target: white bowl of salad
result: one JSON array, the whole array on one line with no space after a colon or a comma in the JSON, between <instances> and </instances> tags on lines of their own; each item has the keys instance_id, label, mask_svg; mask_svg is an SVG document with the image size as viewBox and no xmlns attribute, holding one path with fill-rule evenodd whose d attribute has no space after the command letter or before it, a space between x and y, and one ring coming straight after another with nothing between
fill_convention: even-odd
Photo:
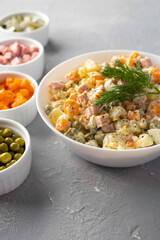
<instances>
[{"instance_id":1,"label":"white bowl of salad","mask_svg":"<svg viewBox=\"0 0 160 240\"><path fill-rule=\"evenodd\" d=\"M76 154L89 161L98 164L111 167L129 167L143 164L159 157L160 153L160 57L150 53L127 50L109 50L89 53L72 58L60 64L51 70L43 79L40 84L37 96L37 106L41 117L51 130L64 140L68 145Z\"/></svg>"}]
</instances>

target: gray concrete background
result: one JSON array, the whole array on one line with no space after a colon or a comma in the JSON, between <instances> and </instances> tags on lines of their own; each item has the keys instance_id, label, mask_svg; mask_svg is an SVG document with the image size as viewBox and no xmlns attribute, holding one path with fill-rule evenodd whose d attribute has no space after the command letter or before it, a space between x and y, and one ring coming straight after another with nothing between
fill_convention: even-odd
<instances>
[{"instance_id":1,"label":"gray concrete background","mask_svg":"<svg viewBox=\"0 0 160 240\"><path fill-rule=\"evenodd\" d=\"M53 134L37 115L36 119L28 128L32 138L33 154L33 160L30 174L26 181L16 190L0 198L0 240L79 240L160 240L160 164L159 159L142 166L126 169L113 169L92 164L78 157L59 139ZM61 62L71 57L91 51L107 49L135 49L160 54L160 0L151 1L147 0L101 0L97 1L91 0L44 0L1 0L0 15L15 10L39 10L47 14L50 19L50 41L46 48L45 73Z\"/></svg>"}]
</instances>

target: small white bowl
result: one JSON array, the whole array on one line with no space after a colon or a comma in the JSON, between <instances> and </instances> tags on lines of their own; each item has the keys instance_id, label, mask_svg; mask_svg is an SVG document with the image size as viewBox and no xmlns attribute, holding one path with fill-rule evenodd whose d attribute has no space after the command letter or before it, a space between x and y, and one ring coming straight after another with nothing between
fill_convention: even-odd
<instances>
[{"instance_id":1,"label":"small white bowl","mask_svg":"<svg viewBox=\"0 0 160 240\"><path fill-rule=\"evenodd\" d=\"M12 39L0 41L0 45L4 45L8 46L14 42L17 41L23 44L28 46L35 45L39 48L39 54L32 60L25 63L20 64L16 65L6 65L0 64L0 72L5 71L16 71L25 73L30 75L38 81L42 75L44 70L44 49L42 45L37 41L33 39L25 38L12 38Z\"/></svg>"},{"instance_id":2,"label":"small white bowl","mask_svg":"<svg viewBox=\"0 0 160 240\"><path fill-rule=\"evenodd\" d=\"M5 110L0 110L0 118L4 118L11 119L17 121L23 125L26 126L30 124L33 121L37 114L36 100L36 96L38 88L38 85L36 81L30 76L29 75L18 72L11 72L7 71L9 72L0 72L0 85L8 76L13 77L22 79L22 80L27 78L31 83L34 88L34 93L33 95L28 101L21 105L17 107Z\"/></svg>"},{"instance_id":3,"label":"small white bowl","mask_svg":"<svg viewBox=\"0 0 160 240\"><path fill-rule=\"evenodd\" d=\"M151 147L139 149L129 150L113 150L98 148L86 145L73 140L67 137L63 134L56 130L50 122L45 113L44 108L49 100L48 85L51 81L61 81L64 79L64 75L71 71L77 69L84 64L86 60L91 59L100 64L107 61L110 61L111 57L115 55L124 55L128 56L134 51L124 50L111 50L107 51L102 51L89 53L72 58L62 63L51 70L43 79L40 83L36 101L37 101L37 107L40 115L46 124L51 130L53 132L63 139L76 154L89 161L97 164L112 167L129 167L138 165L143 164L152 160L160 156L160 145L156 145ZM156 55L138 51L142 56L146 56L151 58L153 64L160 65L160 57Z\"/></svg>"},{"instance_id":4,"label":"small white bowl","mask_svg":"<svg viewBox=\"0 0 160 240\"><path fill-rule=\"evenodd\" d=\"M12 12L7 14L0 17L0 38L1 40L14 37L20 38L18 37L26 37L34 39L38 41L44 46L46 46L47 43L49 38L49 19L47 15L41 12L35 11L28 11L24 12ZM31 32L10 32L6 29L3 28L2 25L5 21L9 20L12 16L19 15L19 14L22 15L37 16L42 19L45 23L46 24L42 27L35 30Z\"/></svg>"},{"instance_id":5,"label":"small white bowl","mask_svg":"<svg viewBox=\"0 0 160 240\"><path fill-rule=\"evenodd\" d=\"M7 193L14 190L15 189L24 182L24 181L27 177L29 173L31 165L31 154L32 156L31 147L31 141L30 136L28 132L25 127L24 127L20 124L12 120L6 119L0 119L0 128L9 128L14 132L21 136L24 139L25 143L25 150L21 158L15 163L9 167L4 170L0 171L0 195Z\"/></svg>"}]
</instances>

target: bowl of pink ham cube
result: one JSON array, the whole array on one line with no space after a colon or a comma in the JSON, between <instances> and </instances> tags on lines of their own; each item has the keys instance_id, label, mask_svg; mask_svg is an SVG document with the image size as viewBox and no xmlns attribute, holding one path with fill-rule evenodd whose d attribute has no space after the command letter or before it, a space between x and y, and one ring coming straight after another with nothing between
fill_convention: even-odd
<instances>
[{"instance_id":1,"label":"bowl of pink ham cube","mask_svg":"<svg viewBox=\"0 0 160 240\"><path fill-rule=\"evenodd\" d=\"M12 39L0 41L0 71L16 71L23 72L23 73L31 75L34 79L39 80L42 74L43 74L44 66L44 49L41 43L35 40L27 38L12 38Z\"/></svg>"}]
</instances>

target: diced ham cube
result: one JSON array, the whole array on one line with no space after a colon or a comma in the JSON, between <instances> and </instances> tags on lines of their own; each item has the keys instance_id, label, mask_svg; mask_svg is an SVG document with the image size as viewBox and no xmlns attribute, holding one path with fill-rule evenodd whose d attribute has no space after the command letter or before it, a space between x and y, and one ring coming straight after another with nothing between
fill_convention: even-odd
<instances>
[{"instance_id":1,"label":"diced ham cube","mask_svg":"<svg viewBox=\"0 0 160 240\"><path fill-rule=\"evenodd\" d=\"M0 58L0 64L7 65L9 65L10 61L11 60L6 59L5 57L1 55Z\"/></svg>"},{"instance_id":2,"label":"diced ham cube","mask_svg":"<svg viewBox=\"0 0 160 240\"><path fill-rule=\"evenodd\" d=\"M107 124L101 128L104 133L110 133L115 131L114 124Z\"/></svg>"},{"instance_id":3,"label":"diced ham cube","mask_svg":"<svg viewBox=\"0 0 160 240\"><path fill-rule=\"evenodd\" d=\"M8 47L4 45L0 45L0 54L5 55L5 53L10 49Z\"/></svg>"},{"instance_id":4,"label":"diced ham cube","mask_svg":"<svg viewBox=\"0 0 160 240\"><path fill-rule=\"evenodd\" d=\"M12 52L9 52L9 51L5 53L4 58L8 60L10 60L14 57L13 56Z\"/></svg>"},{"instance_id":5,"label":"diced ham cube","mask_svg":"<svg viewBox=\"0 0 160 240\"><path fill-rule=\"evenodd\" d=\"M39 48L35 45L31 45L29 48L30 54L32 54L34 52L39 52Z\"/></svg>"},{"instance_id":6,"label":"diced ham cube","mask_svg":"<svg viewBox=\"0 0 160 240\"><path fill-rule=\"evenodd\" d=\"M20 56L21 52L21 48L22 48L20 43L18 42L13 42L15 43L11 44L9 48L10 48L10 52L11 50L16 56Z\"/></svg>"},{"instance_id":7,"label":"diced ham cube","mask_svg":"<svg viewBox=\"0 0 160 240\"><path fill-rule=\"evenodd\" d=\"M22 59L20 57L16 57L11 60L11 65L17 65L22 63Z\"/></svg>"},{"instance_id":8,"label":"diced ham cube","mask_svg":"<svg viewBox=\"0 0 160 240\"><path fill-rule=\"evenodd\" d=\"M25 63L31 60L31 56L28 54L24 54L22 58L23 63Z\"/></svg>"},{"instance_id":9,"label":"diced ham cube","mask_svg":"<svg viewBox=\"0 0 160 240\"><path fill-rule=\"evenodd\" d=\"M93 106L89 107L92 115L96 115L100 113L102 109L101 105L96 105L98 106Z\"/></svg>"},{"instance_id":10,"label":"diced ham cube","mask_svg":"<svg viewBox=\"0 0 160 240\"><path fill-rule=\"evenodd\" d=\"M100 113L102 108L99 104L98 106L92 106L85 109L84 114L87 118L88 119L89 119L91 115L96 115Z\"/></svg>"},{"instance_id":11,"label":"diced ham cube","mask_svg":"<svg viewBox=\"0 0 160 240\"><path fill-rule=\"evenodd\" d=\"M100 115L95 117L96 122L97 126L97 128L103 127L104 126L110 122L109 114L107 112L106 114Z\"/></svg>"},{"instance_id":12,"label":"diced ham cube","mask_svg":"<svg viewBox=\"0 0 160 240\"><path fill-rule=\"evenodd\" d=\"M0 64L3 64L4 58L4 56L0 55Z\"/></svg>"},{"instance_id":13,"label":"diced ham cube","mask_svg":"<svg viewBox=\"0 0 160 240\"><path fill-rule=\"evenodd\" d=\"M153 65L152 64L150 57L149 59L149 57L145 57L145 58L140 59L140 61L142 68L148 68Z\"/></svg>"},{"instance_id":14,"label":"diced ham cube","mask_svg":"<svg viewBox=\"0 0 160 240\"><path fill-rule=\"evenodd\" d=\"M100 93L104 91L104 86L102 85L98 86L97 88L93 89L92 90L88 92L88 96L90 103L92 103L100 97Z\"/></svg>"},{"instance_id":15,"label":"diced ham cube","mask_svg":"<svg viewBox=\"0 0 160 240\"><path fill-rule=\"evenodd\" d=\"M39 54L39 52L33 52L31 56L31 60L32 59L36 58Z\"/></svg>"},{"instance_id":16,"label":"diced ham cube","mask_svg":"<svg viewBox=\"0 0 160 240\"><path fill-rule=\"evenodd\" d=\"M91 112L89 108L86 108L84 112L84 117L85 115L88 120L92 115Z\"/></svg>"},{"instance_id":17,"label":"diced ham cube","mask_svg":"<svg viewBox=\"0 0 160 240\"><path fill-rule=\"evenodd\" d=\"M84 84L83 84L81 85L80 85L77 91L79 93L83 93L84 91L88 91L87 92L91 89L88 85Z\"/></svg>"},{"instance_id":18,"label":"diced ham cube","mask_svg":"<svg viewBox=\"0 0 160 240\"><path fill-rule=\"evenodd\" d=\"M24 54L30 54L30 47L28 46L24 46L26 45L21 44L21 56L22 58Z\"/></svg>"},{"instance_id":19,"label":"diced ham cube","mask_svg":"<svg viewBox=\"0 0 160 240\"><path fill-rule=\"evenodd\" d=\"M49 88L52 90L63 90L65 86L64 82L60 81L61 82L53 82L49 83Z\"/></svg>"},{"instance_id":20,"label":"diced ham cube","mask_svg":"<svg viewBox=\"0 0 160 240\"><path fill-rule=\"evenodd\" d=\"M137 107L141 107L144 111L146 109L146 105L147 97L145 94L144 96L138 97L133 100L133 102Z\"/></svg>"},{"instance_id":21,"label":"diced ham cube","mask_svg":"<svg viewBox=\"0 0 160 240\"><path fill-rule=\"evenodd\" d=\"M87 94L85 91L84 93L77 95L77 100L79 104L86 103L88 98L87 95Z\"/></svg>"}]
</instances>

